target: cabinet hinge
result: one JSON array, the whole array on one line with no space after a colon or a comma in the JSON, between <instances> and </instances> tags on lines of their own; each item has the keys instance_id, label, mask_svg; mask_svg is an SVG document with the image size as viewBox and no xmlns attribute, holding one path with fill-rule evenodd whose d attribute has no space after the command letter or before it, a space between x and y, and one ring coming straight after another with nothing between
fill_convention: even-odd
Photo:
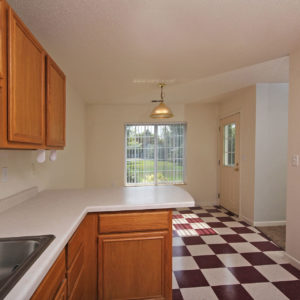
<instances>
[{"instance_id":1,"label":"cabinet hinge","mask_svg":"<svg viewBox=\"0 0 300 300\"><path fill-rule=\"evenodd\" d=\"M218 199L220 199L220 193L217 194Z\"/></svg>"}]
</instances>

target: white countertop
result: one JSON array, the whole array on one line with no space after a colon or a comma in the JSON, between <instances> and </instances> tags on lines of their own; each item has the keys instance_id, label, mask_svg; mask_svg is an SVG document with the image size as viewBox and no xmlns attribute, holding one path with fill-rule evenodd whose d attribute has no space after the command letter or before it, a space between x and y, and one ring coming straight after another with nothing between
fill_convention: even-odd
<instances>
[{"instance_id":1,"label":"white countertop","mask_svg":"<svg viewBox=\"0 0 300 300\"><path fill-rule=\"evenodd\" d=\"M0 214L0 237L10 237L40 235L53 234L56 238L48 247L7 295L5 299L10 300L24 300L30 298L60 253L87 213L92 212L118 211L133 210L162 209L180 207L191 207L195 204L192 196L181 188L173 186L151 186L147 187L130 187L103 189L51 190L38 193L38 195L15 206L5 211Z\"/></svg>"}]
</instances>

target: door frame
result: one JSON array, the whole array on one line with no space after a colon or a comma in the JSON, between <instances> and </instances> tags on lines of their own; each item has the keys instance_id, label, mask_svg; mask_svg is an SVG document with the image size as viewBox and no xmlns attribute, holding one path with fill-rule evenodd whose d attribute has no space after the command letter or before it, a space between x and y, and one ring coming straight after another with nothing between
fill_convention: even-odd
<instances>
[{"instance_id":1,"label":"door frame","mask_svg":"<svg viewBox=\"0 0 300 300\"><path fill-rule=\"evenodd\" d=\"M218 197L217 202L218 200L218 205L220 205L220 197L219 197L221 190L221 172L222 150L222 145L221 124L221 120L233 116L237 114L239 114L240 124L239 123L240 128L239 133L240 134L239 143L240 150L239 167L240 171L239 172L239 210L238 208L239 213L238 216L241 217L242 208L241 193L241 178L242 170L243 166L241 156L242 158L242 153L241 132L241 122L242 112L239 110L224 114L220 114L218 117L218 134L217 153L217 185Z\"/></svg>"}]
</instances>

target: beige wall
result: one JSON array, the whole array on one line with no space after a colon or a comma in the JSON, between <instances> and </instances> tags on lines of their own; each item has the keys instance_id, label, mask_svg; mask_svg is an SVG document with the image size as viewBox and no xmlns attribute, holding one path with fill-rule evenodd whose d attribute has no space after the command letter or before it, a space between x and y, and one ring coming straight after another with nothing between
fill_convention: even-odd
<instances>
[{"instance_id":1,"label":"beige wall","mask_svg":"<svg viewBox=\"0 0 300 300\"><path fill-rule=\"evenodd\" d=\"M288 167L287 190L287 234L286 249L287 253L296 259L299 263L298 267L300 267L300 241L299 237L300 221L300 167L296 168L291 166L292 155L296 154L300 155L300 132L299 134L300 126L300 49L298 51L290 55L290 79L289 102L289 126L288 130L289 134L288 139Z\"/></svg>"},{"instance_id":2,"label":"beige wall","mask_svg":"<svg viewBox=\"0 0 300 300\"><path fill-rule=\"evenodd\" d=\"M219 110L219 119L240 111L240 195L241 201L240 212L240 216L245 218L248 221L252 222L254 218L254 183L255 161L255 124L256 102L256 86L251 86L226 94L220 99Z\"/></svg>"},{"instance_id":3,"label":"beige wall","mask_svg":"<svg viewBox=\"0 0 300 300\"><path fill-rule=\"evenodd\" d=\"M40 190L52 188L80 188L84 186L85 170L85 104L71 87L67 84L67 130L66 134L67 140L67 145L64 151L58 151L57 161L51 163L47 158L47 162L39 165L36 161L36 151L24 150L0 150L0 168L4 167L8 167L8 181L4 183L0 182L0 199L33 186L37 186Z\"/></svg>"},{"instance_id":4,"label":"beige wall","mask_svg":"<svg viewBox=\"0 0 300 300\"><path fill-rule=\"evenodd\" d=\"M87 110L87 142L86 187L101 187L120 186L124 185L124 124L132 122L153 122L149 115L154 105L88 105ZM187 185L183 187L189 191L198 203L216 203L217 188L216 183L217 177L216 170L217 148L217 104L191 104L189 105L171 105L175 117L168 122L186 121L188 126L187 133L187 154L186 179Z\"/></svg>"}]
</instances>

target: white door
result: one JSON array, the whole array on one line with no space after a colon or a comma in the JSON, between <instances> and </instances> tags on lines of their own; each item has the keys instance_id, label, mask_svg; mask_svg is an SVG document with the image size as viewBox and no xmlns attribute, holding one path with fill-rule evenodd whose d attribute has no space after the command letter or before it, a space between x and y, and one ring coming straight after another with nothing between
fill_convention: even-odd
<instances>
[{"instance_id":1,"label":"white door","mask_svg":"<svg viewBox=\"0 0 300 300\"><path fill-rule=\"evenodd\" d=\"M221 146L220 169L220 205L232 212L238 215L239 214L240 176L240 168L239 164L240 160L240 115L239 113L220 120L220 134Z\"/></svg>"}]
</instances>

